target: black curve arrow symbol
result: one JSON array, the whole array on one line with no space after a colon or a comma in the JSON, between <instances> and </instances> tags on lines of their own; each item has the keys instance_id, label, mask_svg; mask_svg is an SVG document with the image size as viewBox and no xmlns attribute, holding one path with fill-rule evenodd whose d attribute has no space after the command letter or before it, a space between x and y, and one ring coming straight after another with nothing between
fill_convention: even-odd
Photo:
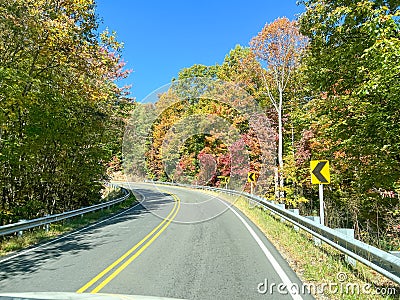
<instances>
[{"instance_id":1,"label":"black curve arrow symbol","mask_svg":"<svg viewBox=\"0 0 400 300\"><path fill-rule=\"evenodd\" d=\"M321 174L321 170L323 169L327 162L325 161L320 161L322 162L318 162L317 166L314 168L312 172L318 180L322 183L328 183L328 180Z\"/></svg>"},{"instance_id":2,"label":"black curve arrow symbol","mask_svg":"<svg viewBox=\"0 0 400 300\"><path fill-rule=\"evenodd\" d=\"M249 178L251 181L255 181L255 177L254 179L255 173L251 173L249 174Z\"/></svg>"}]
</instances>

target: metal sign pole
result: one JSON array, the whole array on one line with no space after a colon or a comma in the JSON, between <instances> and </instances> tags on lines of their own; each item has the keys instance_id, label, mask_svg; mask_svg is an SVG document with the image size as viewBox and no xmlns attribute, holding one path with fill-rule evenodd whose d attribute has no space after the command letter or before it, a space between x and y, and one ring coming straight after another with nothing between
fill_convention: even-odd
<instances>
[{"instance_id":1,"label":"metal sign pole","mask_svg":"<svg viewBox=\"0 0 400 300\"><path fill-rule=\"evenodd\" d=\"M323 193L323 184L319 184L319 194L320 210L320 221L322 225L325 225L324 218L324 210Z\"/></svg>"},{"instance_id":2,"label":"metal sign pole","mask_svg":"<svg viewBox=\"0 0 400 300\"><path fill-rule=\"evenodd\" d=\"M251 182L251 194L253 194L253 182Z\"/></svg>"}]
</instances>

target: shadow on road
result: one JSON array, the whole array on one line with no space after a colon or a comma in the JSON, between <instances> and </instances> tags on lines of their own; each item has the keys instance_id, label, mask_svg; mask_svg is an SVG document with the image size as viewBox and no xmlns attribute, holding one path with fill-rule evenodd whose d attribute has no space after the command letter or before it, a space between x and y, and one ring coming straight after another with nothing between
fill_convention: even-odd
<instances>
[{"instance_id":1,"label":"shadow on road","mask_svg":"<svg viewBox=\"0 0 400 300\"><path fill-rule=\"evenodd\" d=\"M120 215L115 216L109 220L106 219L97 224L88 225L82 229L78 229L71 233L67 233L63 236L32 246L31 251L24 253L25 249L13 254L14 258L2 262L0 259L0 291L2 281L8 279L37 272L39 270L44 267L49 268L48 263L59 258L64 255L77 255L83 251L89 251L94 248L105 244L108 237L114 234L106 232L105 227L141 218L152 210L156 210L165 204L170 204L174 201L171 196L151 190L143 189L137 189L133 191L137 191L146 196L146 206L139 204ZM7 256L2 259L7 259Z\"/></svg>"}]
</instances>

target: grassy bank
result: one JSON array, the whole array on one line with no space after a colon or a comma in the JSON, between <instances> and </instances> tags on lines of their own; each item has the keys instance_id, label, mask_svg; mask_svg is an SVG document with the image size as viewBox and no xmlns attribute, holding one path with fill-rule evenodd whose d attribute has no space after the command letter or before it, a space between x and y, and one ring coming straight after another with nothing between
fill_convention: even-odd
<instances>
[{"instance_id":1,"label":"grassy bank","mask_svg":"<svg viewBox=\"0 0 400 300\"><path fill-rule=\"evenodd\" d=\"M22 236L18 236L16 235L3 237L0 241L0 257L11 253L12 252L23 249L28 247L51 239L61 235L94 223L130 207L136 202L135 196L131 195L128 199L107 209L100 210L95 212L85 214L81 217L76 217L58 222L49 224L49 229L47 232L44 228L38 227L28 231L24 231ZM107 197L109 200L117 198L119 195L116 193L112 193Z\"/></svg>"},{"instance_id":2,"label":"grassy bank","mask_svg":"<svg viewBox=\"0 0 400 300\"><path fill-rule=\"evenodd\" d=\"M399 286L362 264L358 262L355 268L345 262L344 255L337 250L325 243L320 246L315 246L311 235L302 230L298 232L293 229L293 225L286 222L281 222L280 218L269 213L261 208L249 206L247 200L240 198L234 200L234 205L238 208L261 229L282 255L289 263L292 268L298 275L304 283L310 284L314 287L320 287L320 291L313 291L313 295L318 299L400 299L400 291ZM322 287L322 284L328 284L332 283L334 288ZM221 196L232 203L234 199L227 196Z\"/></svg>"}]
</instances>

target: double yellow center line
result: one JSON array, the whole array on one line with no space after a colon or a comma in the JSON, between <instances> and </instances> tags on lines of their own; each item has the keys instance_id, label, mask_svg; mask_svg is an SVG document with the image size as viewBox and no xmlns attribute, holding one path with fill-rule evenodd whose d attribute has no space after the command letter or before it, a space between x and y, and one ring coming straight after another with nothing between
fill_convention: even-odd
<instances>
[{"instance_id":1,"label":"double yellow center line","mask_svg":"<svg viewBox=\"0 0 400 300\"><path fill-rule=\"evenodd\" d=\"M139 242L120 257L114 262L101 272L95 277L77 291L77 293L81 293L85 292L94 285L97 284L94 289L92 289L90 293L97 293L138 257L145 249L151 245L154 241L169 225L176 216L179 210L180 206L180 199L176 195L170 194L175 200L174 207L165 219ZM110 271L115 270L112 272Z\"/></svg>"}]
</instances>

